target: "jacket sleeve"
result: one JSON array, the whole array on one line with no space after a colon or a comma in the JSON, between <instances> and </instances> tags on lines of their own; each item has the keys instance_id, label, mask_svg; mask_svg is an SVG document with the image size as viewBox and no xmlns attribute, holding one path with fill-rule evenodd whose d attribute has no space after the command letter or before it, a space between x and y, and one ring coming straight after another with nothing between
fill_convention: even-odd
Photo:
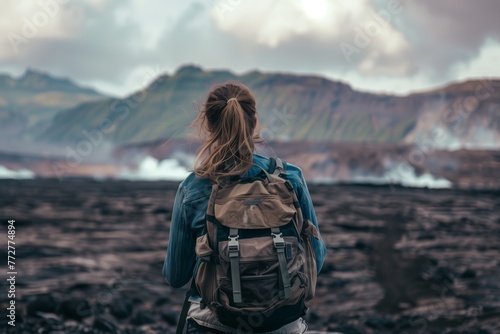
<instances>
[{"instance_id":1,"label":"jacket sleeve","mask_svg":"<svg viewBox=\"0 0 500 334\"><path fill-rule=\"evenodd\" d=\"M171 220L169 242L163 268L163 276L170 285L175 288L179 288L183 286L191 279L193 270L196 260L196 256L194 251L196 242L195 237L191 230L189 223L186 218L186 210L183 203L184 197L183 181L178 188L174 203Z\"/></svg>"},{"instance_id":2,"label":"jacket sleeve","mask_svg":"<svg viewBox=\"0 0 500 334\"><path fill-rule=\"evenodd\" d=\"M307 184L303 176L302 172L298 167L299 173L299 177L301 182L297 190L298 201L299 200L303 215L304 220L309 219L315 226L319 234L319 240L311 236L312 243L316 257L317 267L317 274L321 271L326 255L326 247L321 235L316 215L314 209L311 197L308 189Z\"/></svg>"}]
</instances>

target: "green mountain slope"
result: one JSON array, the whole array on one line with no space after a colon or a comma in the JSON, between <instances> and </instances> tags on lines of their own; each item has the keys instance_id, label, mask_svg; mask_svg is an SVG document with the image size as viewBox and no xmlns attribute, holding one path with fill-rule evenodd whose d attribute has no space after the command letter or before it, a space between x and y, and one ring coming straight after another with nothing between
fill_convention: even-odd
<instances>
[{"instance_id":1,"label":"green mountain slope","mask_svg":"<svg viewBox=\"0 0 500 334\"><path fill-rule=\"evenodd\" d=\"M450 139L466 142L483 142L487 140L479 134L485 131L492 132L488 140L499 144L500 120L500 81L483 82L473 81L455 84L434 90L405 96L380 95L353 90L349 85L320 77L273 73L250 72L239 76L227 71L206 71L194 66L184 66L171 76L165 75L158 78L146 89L121 100L111 99L85 103L59 113L54 118L50 127L38 136L39 140L64 144L77 142L85 138L83 132L107 128L103 133L106 140L115 144L130 144L184 137L190 134L189 125L194 118L209 89L213 84L229 80L240 80L252 89L256 97L262 136L267 139L282 140L324 140L340 142L371 142L392 143L420 141L439 127L449 132L448 138L437 143L445 147ZM457 116L459 111L456 106L477 95L476 90L491 91L487 98L479 99L476 107L465 116ZM454 118L462 118L459 126Z\"/></svg>"},{"instance_id":2,"label":"green mountain slope","mask_svg":"<svg viewBox=\"0 0 500 334\"><path fill-rule=\"evenodd\" d=\"M0 139L8 139L24 142L31 142L40 134L44 132L51 123L53 116L58 112L81 103L106 98L101 94L90 88L83 88L66 79L53 77L47 74L32 70L27 70L20 78L14 78L8 75L0 74Z\"/></svg>"}]
</instances>

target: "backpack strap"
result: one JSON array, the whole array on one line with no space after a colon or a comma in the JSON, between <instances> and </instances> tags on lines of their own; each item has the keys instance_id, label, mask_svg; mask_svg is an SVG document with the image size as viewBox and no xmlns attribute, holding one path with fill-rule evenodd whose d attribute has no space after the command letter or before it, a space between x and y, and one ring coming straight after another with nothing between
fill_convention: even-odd
<instances>
[{"instance_id":1,"label":"backpack strap","mask_svg":"<svg viewBox=\"0 0 500 334\"><path fill-rule=\"evenodd\" d=\"M286 174L286 169L285 171L284 163L281 159L277 158L276 159L276 169L278 169L280 175L281 174Z\"/></svg>"},{"instance_id":2,"label":"backpack strap","mask_svg":"<svg viewBox=\"0 0 500 334\"><path fill-rule=\"evenodd\" d=\"M284 166L284 162L280 159L279 158L271 157L270 160L270 166L269 170L271 174L278 175L284 175L286 174L286 170Z\"/></svg>"},{"instance_id":3,"label":"backpack strap","mask_svg":"<svg viewBox=\"0 0 500 334\"><path fill-rule=\"evenodd\" d=\"M231 277L233 292L233 301L235 304L242 303L241 280L240 276L239 245L239 237L237 228L230 228L229 237L228 247L230 262Z\"/></svg>"},{"instance_id":4,"label":"backpack strap","mask_svg":"<svg viewBox=\"0 0 500 334\"><path fill-rule=\"evenodd\" d=\"M269 175L273 173L271 172L270 172L265 169L261 166L257 164L253 163L251 164L259 168L260 170L261 168L261 172L259 173L264 173L265 176L268 181L268 182L272 182L273 179L271 175Z\"/></svg>"},{"instance_id":5,"label":"backpack strap","mask_svg":"<svg viewBox=\"0 0 500 334\"><path fill-rule=\"evenodd\" d=\"M218 249L216 243L217 230L215 218L215 201L218 191L220 187L216 182L212 187L207 206L206 217L206 221L205 225L207 230L207 235L209 240L209 244L211 248L215 251Z\"/></svg>"},{"instance_id":6,"label":"backpack strap","mask_svg":"<svg viewBox=\"0 0 500 334\"><path fill-rule=\"evenodd\" d=\"M304 232L305 225L303 222L303 216L301 208L298 200L297 195L290 181L288 179L285 184L290 191L292 195L294 205L297 211L297 227L300 234ZM270 157L270 165L269 172L274 175L286 175L286 167L285 169L286 162L284 162L280 159L276 157Z\"/></svg>"},{"instance_id":7,"label":"backpack strap","mask_svg":"<svg viewBox=\"0 0 500 334\"><path fill-rule=\"evenodd\" d=\"M274 173L276 166L276 159L273 157L271 157L270 160L269 173L272 174Z\"/></svg>"},{"instance_id":8,"label":"backpack strap","mask_svg":"<svg viewBox=\"0 0 500 334\"><path fill-rule=\"evenodd\" d=\"M280 287L283 293L283 299L287 299L291 297L290 279L288 271L287 263L285 253L285 242L280 231L280 227L272 227L271 230L271 235L273 236L273 240L274 246L277 251L280 271L280 275L279 279Z\"/></svg>"},{"instance_id":9,"label":"backpack strap","mask_svg":"<svg viewBox=\"0 0 500 334\"><path fill-rule=\"evenodd\" d=\"M182 309L180 314L178 323L177 325L176 334L180 334L184 333L184 329L187 318L187 316L191 303L189 299L196 291L196 287L194 279L194 277L191 281L191 285L190 289L186 292L186 294Z\"/></svg>"}]
</instances>

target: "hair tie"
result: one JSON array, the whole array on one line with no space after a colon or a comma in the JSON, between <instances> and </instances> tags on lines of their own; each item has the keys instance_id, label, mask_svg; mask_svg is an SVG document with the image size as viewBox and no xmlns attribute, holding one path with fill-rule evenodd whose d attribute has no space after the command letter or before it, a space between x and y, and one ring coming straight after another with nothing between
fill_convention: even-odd
<instances>
[{"instance_id":1,"label":"hair tie","mask_svg":"<svg viewBox=\"0 0 500 334\"><path fill-rule=\"evenodd\" d=\"M227 105L229 102L229 101L233 100L237 101L237 99L233 97L233 98L228 99L226 103Z\"/></svg>"}]
</instances>

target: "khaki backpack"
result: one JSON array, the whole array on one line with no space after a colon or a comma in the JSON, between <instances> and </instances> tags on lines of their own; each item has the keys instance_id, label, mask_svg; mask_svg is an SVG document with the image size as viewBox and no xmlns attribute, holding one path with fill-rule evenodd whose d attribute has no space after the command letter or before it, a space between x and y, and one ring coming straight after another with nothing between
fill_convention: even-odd
<instances>
[{"instance_id":1,"label":"khaki backpack","mask_svg":"<svg viewBox=\"0 0 500 334\"><path fill-rule=\"evenodd\" d=\"M196 239L196 255L201 260L194 279L196 288L202 298L202 307L208 307L217 317L222 324L247 332L263 332L276 330L306 314L307 308L304 303L314 297L317 274L316 269L316 260L312 245L311 236L318 239L318 233L314 225L308 220L304 220L297 197L290 181L286 179L286 171L281 160L271 158L271 167L269 172L261 167L259 175L253 178L241 178L223 185L213 184L206 215L206 233Z\"/></svg>"}]
</instances>

